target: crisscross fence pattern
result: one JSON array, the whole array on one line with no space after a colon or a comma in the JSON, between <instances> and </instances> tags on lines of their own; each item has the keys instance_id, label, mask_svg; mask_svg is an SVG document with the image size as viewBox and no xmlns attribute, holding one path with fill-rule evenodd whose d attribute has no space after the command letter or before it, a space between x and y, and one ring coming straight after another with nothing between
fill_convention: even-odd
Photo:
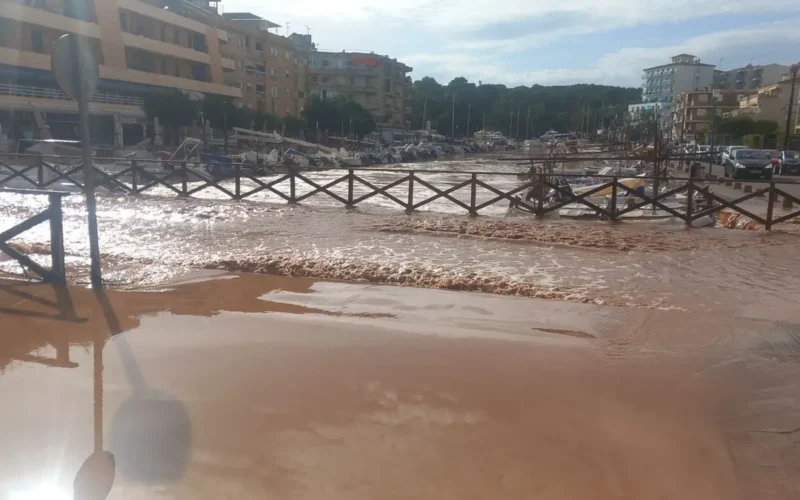
<instances>
[{"instance_id":1,"label":"crisscross fence pattern","mask_svg":"<svg viewBox=\"0 0 800 500\"><path fill-rule=\"evenodd\" d=\"M786 189L791 185L800 185L798 181L752 181L758 188L735 199L728 199L713 189L714 181L663 176L638 178L664 188L657 193L633 189L618 176L592 176L598 184L577 195L556 183L553 175L534 173L358 167L348 168L325 168L267 167L238 163L227 165L224 176L212 176L198 163L119 159L119 165L113 173L95 166L95 183L111 192L132 195L147 194L158 186L179 197L192 197L205 190L213 189L232 200L244 200L265 191L290 204L301 203L313 197L324 197L344 207L355 207L374 197L384 198L392 205L409 212L421 209L435 201L447 203L466 214L479 215L489 207L499 204L519 207L538 216L545 216L566 207L586 208L600 219L618 221L635 210L651 208L662 211L690 225L702 217L728 210L742 214L770 229L774 226L800 216L800 210L790 208L800 204L800 198ZM82 165L78 162L65 166L61 157L59 163L40 157L25 167L0 161L0 189L15 180L27 182L32 189L62 188L66 184L83 190ZM764 214L746 205L751 199L764 197L767 201ZM666 203L666 199L686 193L681 206ZM386 174L391 179L379 182L367 175ZM451 178L446 186L436 182L444 174ZM313 178L315 173L325 172L326 181ZM558 193L557 201L548 201L548 193ZM566 178L587 177L579 174L562 174ZM783 202L783 209L774 209L779 200ZM700 194L701 202L695 202L695 194Z\"/></svg>"}]
</instances>

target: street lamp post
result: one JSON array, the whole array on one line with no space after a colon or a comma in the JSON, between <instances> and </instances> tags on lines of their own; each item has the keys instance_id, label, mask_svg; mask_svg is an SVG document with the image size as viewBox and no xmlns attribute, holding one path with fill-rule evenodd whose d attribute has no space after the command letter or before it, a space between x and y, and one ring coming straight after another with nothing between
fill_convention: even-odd
<instances>
[{"instance_id":1,"label":"street lamp post","mask_svg":"<svg viewBox=\"0 0 800 500\"><path fill-rule=\"evenodd\" d=\"M712 92L713 107L712 114L712 121L711 138L709 148L709 166L708 173L710 174L713 168L713 163L715 142L716 126L717 105L718 101L722 98L722 94L720 90L714 89Z\"/></svg>"}]
</instances>

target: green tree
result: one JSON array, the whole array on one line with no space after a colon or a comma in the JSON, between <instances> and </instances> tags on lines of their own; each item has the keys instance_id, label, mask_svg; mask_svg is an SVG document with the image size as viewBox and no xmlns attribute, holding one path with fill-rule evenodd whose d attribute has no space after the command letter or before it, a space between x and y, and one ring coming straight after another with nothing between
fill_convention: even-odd
<instances>
[{"instance_id":1,"label":"green tree","mask_svg":"<svg viewBox=\"0 0 800 500\"><path fill-rule=\"evenodd\" d=\"M151 93L144 96L143 108L148 119L152 120L158 117L160 124L165 128L165 135L164 139L169 142L170 133L175 136L177 128L183 126L190 126L198 117L198 113L200 109L200 102L192 100L184 93L176 89L173 89L168 91Z\"/></svg>"},{"instance_id":2,"label":"green tree","mask_svg":"<svg viewBox=\"0 0 800 500\"><path fill-rule=\"evenodd\" d=\"M547 86L538 85L509 88L503 85L474 84L461 77L456 78L446 85L441 85L434 78L426 77L415 82L409 94L408 105L411 109L411 128L420 129L424 127L424 121L430 121L440 133L449 135L452 127L452 111L455 107L455 120L456 136L467 136L482 128L485 115L486 129L501 130L504 134L521 137L538 135L551 128L563 131L576 131L582 123L591 131L614 120L621 124L627 114L627 103L640 101L641 93L640 89L593 85ZM586 113L587 105L591 113Z\"/></svg>"},{"instance_id":3,"label":"green tree","mask_svg":"<svg viewBox=\"0 0 800 500\"><path fill-rule=\"evenodd\" d=\"M745 136L750 135L773 135L779 133L780 127L777 122L766 120L754 120L747 116L735 116L737 117L724 118L717 123L717 133L721 135L728 135L735 139L740 139Z\"/></svg>"},{"instance_id":4,"label":"green tree","mask_svg":"<svg viewBox=\"0 0 800 500\"><path fill-rule=\"evenodd\" d=\"M353 100L342 96L325 99L316 96L311 99L306 108L303 116L310 127L315 127L319 125L320 130L325 130L338 135L343 129L346 136L351 132L357 136L363 136L375 130L376 124L374 118L368 110Z\"/></svg>"},{"instance_id":5,"label":"green tree","mask_svg":"<svg viewBox=\"0 0 800 500\"><path fill-rule=\"evenodd\" d=\"M306 127L306 123L305 119L291 115L287 115L282 119L283 131L284 135L291 137L298 137L301 133Z\"/></svg>"}]
</instances>

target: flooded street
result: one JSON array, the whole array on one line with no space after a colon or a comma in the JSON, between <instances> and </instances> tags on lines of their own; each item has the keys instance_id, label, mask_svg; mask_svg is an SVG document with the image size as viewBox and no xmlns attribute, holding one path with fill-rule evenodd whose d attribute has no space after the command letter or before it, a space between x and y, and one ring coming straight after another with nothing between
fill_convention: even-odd
<instances>
[{"instance_id":1,"label":"flooded street","mask_svg":"<svg viewBox=\"0 0 800 500\"><path fill-rule=\"evenodd\" d=\"M651 224L505 218L492 215L505 213L507 202L489 206L487 214L474 219L453 213L464 210L442 197L410 216L386 197L374 196L350 211L322 194L293 207L274 194L262 191L263 201L230 201L213 188L197 193L210 199L179 199L163 188L159 196L99 196L98 213L105 277L114 288L138 288L162 285L202 268L247 271L345 281L360 281L549 298L599 304L733 314L747 317L792 320L800 291L796 236L790 234L712 229L685 230L681 224L661 223ZM76 195L64 199L67 260L74 281L85 282L88 252L82 196ZM0 231L45 208L46 198L5 194L0 195ZM525 167L490 159L425 163L424 168L443 171L521 172ZM50 233L44 224L13 241L46 262L42 249ZM439 188L456 185L470 174L433 173L424 177ZM369 182L380 186L405 174L380 171L359 173ZM522 183L513 175L485 176L486 183L508 190ZM343 174L343 170L308 174L313 181L323 185ZM0 261L2 271L20 273L16 262ZM407 188L398 185L395 196L405 201ZM468 187L453 194L467 201L470 194ZM427 197L421 188L415 191L415 201ZM495 196L483 189L479 201ZM298 182L298 194L312 188ZM345 181L334 188L348 189Z\"/></svg>"},{"instance_id":2,"label":"flooded street","mask_svg":"<svg viewBox=\"0 0 800 500\"><path fill-rule=\"evenodd\" d=\"M79 194L64 199L69 289L0 279L0 396L6 404L0 416L0 434L8 452L0 456L0 499L74 499L73 489L111 487L110 499L144 498L441 499L526 498L532 495L554 500L729 499L783 500L800 496L797 416L800 412L800 329L795 308L800 295L796 235L790 233L686 228L678 224L504 218L505 202L477 218L459 214L441 198L413 215L376 196L349 210L321 197L293 206L266 196L264 200L180 199L162 191L159 196L99 196L98 215L107 292L89 290L85 207ZM46 208L45 198L4 193L0 198L0 231ZM43 224L11 242L46 265L50 229ZM495 160L430 163L441 171L480 167L484 171L509 172L514 168ZM509 190L519 183L515 176L487 176L487 183ZM457 185L465 174L434 173L436 186ZM366 182L380 185L399 173L364 172ZM334 181L336 172L308 174L321 185ZM2 259L1 271L19 277L18 264Z\"/></svg>"},{"instance_id":3,"label":"flooded street","mask_svg":"<svg viewBox=\"0 0 800 500\"><path fill-rule=\"evenodd\" d=\"M70 288L71 307L64 308L47 285L1 284L0 301L4 333L0 338L0 394L6 404L0 418L5 453L0 456L0 498L70 498L84 461L99 450L113 455L114 467L90 467L92 485L113 484L109 498L190 498L401 499L527 498L532 492L552 500L636 500L647 498L784 500L800 493L796 439L800 366L793 357L786 334L776 322L646 309L624 309L558 301L409 288L332 283L245 274L183 285L164 292L109 291L98 295L84 288Z\"/></svg>"}]
</instances>

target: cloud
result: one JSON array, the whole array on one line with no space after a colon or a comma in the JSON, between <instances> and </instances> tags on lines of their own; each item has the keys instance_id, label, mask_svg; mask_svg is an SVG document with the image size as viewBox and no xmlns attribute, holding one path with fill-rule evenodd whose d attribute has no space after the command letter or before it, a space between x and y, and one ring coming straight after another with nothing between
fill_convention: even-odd
<instances>
[{"instance_id":1,"label":"cloud","mask_svg":"<svg viewBox=\"0 0 800 500\"><path fill-rule=\"evenodd\" d=\"M305 0L265 3L261 0L223 0L226 11L249 11L281 24L291 23L291 31L304 32L307 24L321 50L373 51L395 57L414 67L414 78L429 75L446 82L456 76L511 85L538 83L542 84L601 83L634 86L640 85L641 68L664 63L669 56L682 52L697 54L706 61L716 63L721 57L730 64L745 64L751 56L758 62L790 62L792 43L798 41L799 0L778 0L756 5L750 0L648 0L561 0L557 2L538 0L405 0L401 2L377 2L373 0ZM704 25L699 19L717 19L734 13L738 28L697 35L678 43L652 47L652 36L646 41L615 38L613 48L624 47L604 54L596 45L562 63L535 52L542 47L561 49L565 41L581 40L582 36L607 32L602 37L612 39L618 30L646 26L657 36L674 28L673 35L680 31L681 23L695 18L694 25ZM789 19L775 23L756 23L752 19L763 19L779 15Z\"/></svg>"},{"instance_id":2,"label":"cloud","mask_svg":"<svg viewBox=\"0 0 800 500\"><path fill-rule=\"evenodd\" d=\"M598 59L595 64L585 68L548 68L526 71L508 70L495 55L475 55L469 52L460 52L406 55L403 59L415 66L417 74L440 74L444 83L457 76L463 76L472 81L501 82L511 86L536 84L549 85L584 83L597 83L639 87L642 68L653 66L667 62L670 56L685 52L696 54L712 61L719 57L732 57L743 48L756 49L763 53L772 53L767 48L774 46L789 46L800 41L800 30L795 29L800 23L800 18L790 18L782 21L758 24L745 28L723 30L693 37L676 44L652 48L630 47L611 52Z\"/></svg>"}]
</instances>

